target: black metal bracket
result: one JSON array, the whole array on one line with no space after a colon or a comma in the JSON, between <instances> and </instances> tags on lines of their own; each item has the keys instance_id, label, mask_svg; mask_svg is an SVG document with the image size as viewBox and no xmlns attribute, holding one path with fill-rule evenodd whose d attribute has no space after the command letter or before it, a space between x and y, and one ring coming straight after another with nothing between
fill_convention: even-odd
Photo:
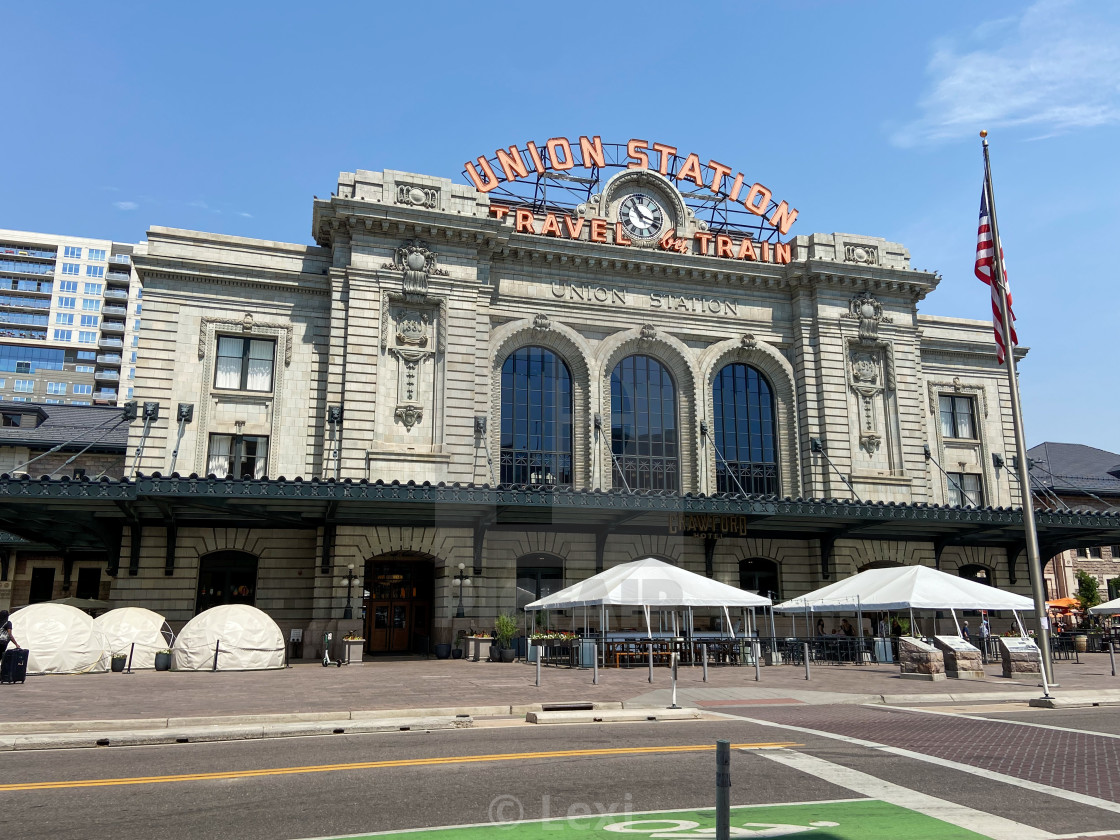
<instances>
[{"instance_id":1,"label":"black metal bracket","mask_svg":"<svg viewBox=\"0 0 1120 840\"><path fill-rule=\"evenodd\" d=\"M831 569L833 553L836 538L832 536L820 538L821 571L822 579L827 580L831 579Z\"/></svg>"},{"instance_id":2,"label":"black metal bracket","mask_svg":"<svg viewBox=\"0 0 1120 840\"><path fill-rule=\"evenodd\" d=\"M595 566L595 573L598 574L604 570L604 558L606 541L610 533L608 529L601 529L596 531Z\"/></svg>"},{"instance_id":3,"label":"black metal bracket","mask_svg":"<svg viewBox=\"0 0 1120 840\"><path fill-rule=\"evenodd\" d=\"M473 576L480 577L483 573L483 550L486 533L490 525L494 523L496 519L496 514L491 513L478 520L475 524L473 534Z\"/></svg>"},{"instance_id":4,"label":"black metal bracket","mask_svg":"<svg viewBox=\"0 0 1120 840\"><path fill-rule=\"evenodd\" d=\"M68 551L63 553L63 578L62 591L68 594L71 590L74 562L74 556Z\"/></svg>"},{"instance_id":5,"label":"black metal bracket","mask_svg":"<svg viewBox=\"0 0 1120 840\"><path fill-rule=\"evenodd\" d=\"M717 539L713 537L704 537L705 575L709 578L714 578L714 554L717 543Z\"/></svg>"},{"instance_id":6,"label":"black metal bracket","mask_svg":"<svg viewBox=\"0 0 1120 840\"><path fill-rule=\"evenodd\" d=\"M165 547L165 555L164 576L174 576L177 547L177 536L178 526L173 517L165 525L166 542Z\"/></svg>"},{"instance_id":7,"label":"black metal bracket","mask_svg":"<svg viewBox=\"0 0 1120 840\"><path fill-rule=\"evenodd\" d=\"M1024 551L1026 547L1025 542L1019 542L1006 546L1006 552L1009 583L1013 585L1017 582L1016 566L1018 555Z\"/></svg>"},{"instance_id":8,"label":"black metal bracket","mask_svg":"<svg viewBox=\"0 0 1120 840\"><path fill-rule=\"evenodd\" d=\"M137 520L130 524L130 553L128 574L133 577L138 576L140 563L142 537L143 529ZM119 559L114 566L112 559L110 562L110 574L115 576L119 570Z\"/></svg>"}]
</instances>

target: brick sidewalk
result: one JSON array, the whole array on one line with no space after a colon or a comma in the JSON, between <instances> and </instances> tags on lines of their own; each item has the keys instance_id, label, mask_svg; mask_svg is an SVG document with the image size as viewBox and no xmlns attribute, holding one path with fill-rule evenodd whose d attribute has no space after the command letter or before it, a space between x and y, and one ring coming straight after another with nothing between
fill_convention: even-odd
<instances>
[{"instance_id":1,"label":"brick sidewalk","mask_svg":"<svg viewBox=\"0 0 1120 840\"><path fill-rule=\"evenodd\" d=\"M451 660L380 660L357 666L323 668L320 664L298 664L285 670L257 672L145 672L30 677L24 685L0 686L5 721L100 720L401 709L418 709L527 704L584 700L615 701L654 700L671 685L667 668L655 668L653 685L649 685L646 668L602 669L599 686L593 686L591 670L544 668L541 688L534 686L535 666ZM755 683L753 667L711 667L709 684L702 683L700 667L681 667L679 686L685 697L715 701L735 698L750 701L794 700L811 703L857 702L869 695L961 695L997 693L1011 699L1039 691L1031 685L1012 684L998 676L998 666L989 666L987 680L926 682L899 679L897 666L814 666L810 683L805 681L803 668L792 666L763 667L760 682ZM1064 691L1120 690L1120 678L1111 678L1107 654L1087 654L1081 664L1057 663L1057 673Z\"/></svg>"}]
</instances>

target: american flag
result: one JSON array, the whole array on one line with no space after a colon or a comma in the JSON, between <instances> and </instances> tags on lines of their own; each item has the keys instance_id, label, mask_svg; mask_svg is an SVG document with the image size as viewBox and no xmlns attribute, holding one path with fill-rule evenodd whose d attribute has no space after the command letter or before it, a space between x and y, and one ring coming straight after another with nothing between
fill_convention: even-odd
<instances>
[{"instance_id":1,"label":"american flag","mask_svg":"<svg viewBox=\"0 0 1120 840\"><path fill-rule=\"evenodd\" d=\"M999 257L1001 284L996 275L994 265L996 261L988 199L989 192L987 178L985 180L980 209L975 268L976 277L991 287L993 326L997 348L997 361L1002 365L1005 361L1006 348L1004 344L1002 312L1000 301L1001 292L1005 292L1007 312L1011 319L1010 333L1013 346L1017 346L1018 340L1014 327L1015 316L1012 310L1012 299L1007 278L1006 267L1001 247Z\"/></svg>"}]
</instances>

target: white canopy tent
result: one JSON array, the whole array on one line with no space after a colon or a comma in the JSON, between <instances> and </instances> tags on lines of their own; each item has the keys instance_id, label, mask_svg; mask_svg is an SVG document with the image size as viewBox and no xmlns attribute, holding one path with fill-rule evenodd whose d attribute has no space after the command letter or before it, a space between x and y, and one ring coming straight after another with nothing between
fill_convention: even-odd
<instances>
[{"instance_id":1,"label":"white canopy tent","mask_svg":"<svg viewBox=\"0 0 1120 840\"><path fill-rule=\"evenodd\" d=\"M1019 612L1033 611L1034 605L1031 599L925 566L903 566L868 570L775 606L775 611L807 614L852 611L949 610L956 622L956 610L1010 610L1018 617Z\"/></svg>"},{"instance_id":2,"label":"white canopy tent","mask_svg":"<svg viewBox=\"0 0 1120 840\"><path fill-rule=\"evenodd\" d=\"M111 648L108 639L91 617L81 610L71 606L51 603L37 603L22 608L11 614L14 635L21 645L29 650L28 674L66 674L104 672L110 668Z\"/></svg>"},{"instance_id":3,"label":"white canopy tent","mask_svg":"<svg viewBox=\"0 0 1120 840\"><path fill-rule=\"evenodd\" d=\"M155 656L158 651L170 648L173 636L162 615L151 610L138 607L124 607L110 610L94 619L94 623L106 636L113 653L131 655L130 669L151 669L155 667Z\"/></svg>"},{"instance_id":4,"label":"white canopy tent","mask_svg":"<svg viewBox=\"0 0 1120 840\"><path fill-rule=\"evenodd\" d=\"M643 608L648 636L652 634L649 610L675 610L679 608L712 607L722 608L727 625L731 627L729 608L752 608L772 605L770 599L714 580L651 557L615 566L576 584L526 605L527 611L568 609L582 607L634 606Z\"/></svg>"},{"instance_id":5,"label":"white canopy tent","mask_svg":"<svg viewBox=\"0 0 1120 840\"><path fill-rule=\"evenodd\" d=\"M1120 597L1090 608L1088 612L1092 614L1120 614Z\"/></svg>"},{"instance_id":6,"label":"white canopy tent","mask_svg":"<svg viewBox=\"0 0 1120 840\"><path fill-rule=\"evenodd\" d=\"M191 619L178 635L172 649L174 670L213 670L226 670L239 671L277 669L285 666L285 642L279 627L265 612L243 603L214 606Z\"/></svg>"}]
</instances>

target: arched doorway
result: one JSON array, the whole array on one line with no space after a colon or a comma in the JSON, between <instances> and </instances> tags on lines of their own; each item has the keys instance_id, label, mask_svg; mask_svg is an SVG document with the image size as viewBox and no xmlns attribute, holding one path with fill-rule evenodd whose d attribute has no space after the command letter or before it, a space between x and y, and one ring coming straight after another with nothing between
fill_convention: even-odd
<instances>
[{"instance_id":1,"label":"arched doorway","mask_svg":"<svg viewBox=\"0 0 1120 840\"><path fill-rule=\"evenodd\" d=\"M196 614L212 607L224 604L255 604L258 558L254 555L240 551L220 551L200 557L196 605Z\"/></svg>"},{"instance_id":2,"label":"arched doorway","mask_svg":"<svg viewBox=\"0 0 1120 840\"><path fill-rule=\"evenodd\" d=\"M364 599L367 651L371 653L426 653L430 645L434 588L434 564L432 558L412 552L399 552L379 556L367 561L365 572L365 595Z\"/></svg>"},{"instance_id":3,"label":"arched doorway","mask_svg":"<svg viewBox=\"0 0 1120 840\"><path fill-rule=\"evenodd\" d=\"M781 596L779 568L776 562L763 558L750 558L739 561L739 588L748 591L772 598L776 602Z\"/></svg>"}]
</instances>

